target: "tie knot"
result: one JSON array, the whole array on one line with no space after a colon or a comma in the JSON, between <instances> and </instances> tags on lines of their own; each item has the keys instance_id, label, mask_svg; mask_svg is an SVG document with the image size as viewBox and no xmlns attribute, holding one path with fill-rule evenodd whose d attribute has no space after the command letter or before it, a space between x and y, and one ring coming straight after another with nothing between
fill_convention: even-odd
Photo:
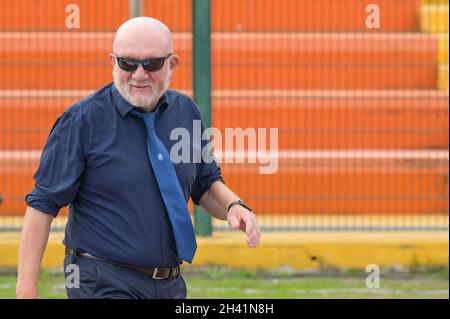
<instances>
[{"instance_id":1,"label":"tie knot","mask_svg":"<svg viewBox=\"0 0 450 319\"><path fill-rule=\"evenodd\" d=\"M147 130L153 129L156 127L154 126L155 120L155 112L147 112L149 113L144 113L144 115L143 117Z\"/></svg>"},{"instance_id":2,"label":"tie knot","mask_svg":"<svg viewBox=\"0 0 450 319\"><path fill-rule=\"evenodd\" d=\"M130 111L131 114L135 116L143 119L147 129L148 130L154 129L155 116L155 112L150 112L142 113L134 109Z\"/></svg>"}]
</instances>

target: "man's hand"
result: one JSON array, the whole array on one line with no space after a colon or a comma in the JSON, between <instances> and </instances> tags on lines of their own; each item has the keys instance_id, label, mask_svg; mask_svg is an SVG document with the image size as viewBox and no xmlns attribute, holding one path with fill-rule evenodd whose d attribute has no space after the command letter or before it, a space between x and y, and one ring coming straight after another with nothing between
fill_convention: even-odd
<instances>
[{"instance_id":1,"label":"man's hand","mask_svg":"<svg viewBox=\"0 0 450 319\"><path fill-rule=\"evenodd\" d=\"M247 234L247 242L249 246L253 248L259 245L260 241L260 230L258 222L254 213L240 205L233 205L227 213L227 210L230 204L240 199L236 194L235 194L222 182L218 180L213 183L208 191L204 193L200 201L200 205L212 216L221 220L227 220L231 228L241 230Z\"/></svg>"},{"instance_id":2,"label":"man's hand","mask_svg":"<svg viewBox=\"0 0 450 319\"><path fill-rule=\"evenodd\" d=\"M243 207L239 205L233 205L230 209L227 215L227 220L231 228L235 229L239 229L247 234L247 242L249 246L253 248L258 246L260 242L260 230L258 222L254 213Z\"/></svg>"}]
</instances>

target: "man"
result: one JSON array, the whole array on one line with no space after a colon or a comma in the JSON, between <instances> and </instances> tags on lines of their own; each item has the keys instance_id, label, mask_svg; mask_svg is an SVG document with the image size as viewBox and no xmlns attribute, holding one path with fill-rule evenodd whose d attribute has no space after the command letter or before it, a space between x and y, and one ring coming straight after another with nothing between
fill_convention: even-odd
<instances>
[{"instance_id":1,"label":"man","mask_svg":"<svg viewBox=\"0 0 450 319\"><path fill-rule=\"evenodd\" d=\"M185 95L168 89L172 75L179 62L179 57L174 53L170 30L160 21L145 16L126 21L117 31L110 59L113 69L113 82L67 109L57 120L47 140L35 178L35 187L26 197L27 208L20 246L16 293L18 298L37 298L40 263L48 240L50 225L60 208L70 204L69 220L67 224L64 243L66 247L65 267L76 264L80 275L79 288L67 288L68 298L186 298L186 287L178 266L184 261L191 262L195 253L195 241L191 222L186 222L187 211L186 204L190 197L214 217L228 222L232 228L240 229L247 234L247 243L251 248L259 245L260 231L255 215L223 182L219 168L215 162L202 158L201 162L177 163L167 162L167 154L176 142L169 137L173 129L181 127L192 133L194 120L200 120L200 114L193 101ZM191 153L205 146L193 143L190 147Z\"/></svg>"}]
</instances>

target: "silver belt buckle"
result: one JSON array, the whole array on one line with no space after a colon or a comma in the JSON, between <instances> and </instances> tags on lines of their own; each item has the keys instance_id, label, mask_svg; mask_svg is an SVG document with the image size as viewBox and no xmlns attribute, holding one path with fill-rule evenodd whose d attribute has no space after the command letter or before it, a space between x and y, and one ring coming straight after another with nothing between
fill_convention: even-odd
<instances>
[{"instance_id":1,"label":"silver belt buckle","mask_svg":"<svg viewBox=\"0 0 450 319\"><path fill-rule=\"evenodd\" d=\"M165 279L167 278L161 277L160 278L157 274L159 269L160 268L156 267L155 268L152 275L152 279L156 279L160 280Z\"/></svg>"}]
</instances>

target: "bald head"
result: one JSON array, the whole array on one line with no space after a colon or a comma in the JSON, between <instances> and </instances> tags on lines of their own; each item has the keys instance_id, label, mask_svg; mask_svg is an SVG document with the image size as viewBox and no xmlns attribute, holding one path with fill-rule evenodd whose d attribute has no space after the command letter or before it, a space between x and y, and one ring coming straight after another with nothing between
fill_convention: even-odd
<instances>
[{"instance_id":1,"label":"bald head","mask_svg":"<svg viewBox=\"0 0 450 319\"><path fill-rule=\"evenodd\" d=\"M116 33L113 44L113 51L115 54L137 58L143 58L165 56L169 53L173 53L173 45L171 33L169 29L165 24L158 20L150 17L137 17L127 21L120 26Z\"/></svg>"}]
</instances>

